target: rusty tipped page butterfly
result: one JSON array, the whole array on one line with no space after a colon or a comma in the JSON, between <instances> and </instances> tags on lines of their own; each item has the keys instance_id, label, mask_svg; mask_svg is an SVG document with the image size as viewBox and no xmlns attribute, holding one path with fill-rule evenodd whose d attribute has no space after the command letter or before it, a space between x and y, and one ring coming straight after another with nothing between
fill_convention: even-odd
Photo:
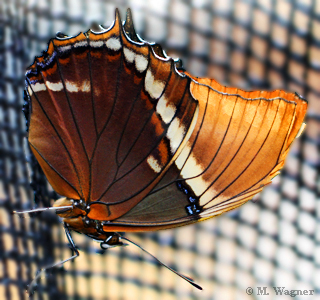
<instances>
[{"instance_id":1,"label":"rusty tipped page butterfly","mask_svg":"<svg viewBox=\"0 0 320 300\"><path fill-rule=\"evenodd\" d=\"M122 25L117 9L115 21L111 27L100 32L88 31L72 37L59 34L49 42L47 51L35 60L26 72L26 116L29 124L28 141L33 153L54 190L63 197L53 204L67 229L77 231L102 242L104 246L121 245L120 236L115 232L160 230L190 224L216 216L244 204L267 185L283 166L291 144L303 129L303 120L307 107L307 101L297 94L276 90L271 92L261 91L248 92L235 88L225 87L211 79L194 77L182 70L180 62L167 56L160 45L142 40L135 32L129 9L126 20Z\"/></svg>"}]
</instances>

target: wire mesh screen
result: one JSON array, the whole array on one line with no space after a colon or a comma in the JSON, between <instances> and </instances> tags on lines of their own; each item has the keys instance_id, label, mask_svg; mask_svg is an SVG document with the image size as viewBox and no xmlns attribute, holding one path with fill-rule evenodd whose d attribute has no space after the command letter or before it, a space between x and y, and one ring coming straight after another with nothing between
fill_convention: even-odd
<instances>
[{"instance_id":1,"label":"wire mesh screen","mask_svg":"<svg viewBox=\"0 0 320 300\"><path fill-rule=\"evenodd\" d=\"M319 176L320 132L320 0L249 0L245 1L229 0L162 0L152 1L54 0L0 0L0 153L0 299L16 300L28 298L25 289L39 268L70 257L71 253L61 224L55 214L43 213L32 217L20 218L10 213L14 210L23 210L36 206L51 206L56 196L48 184L42 172L26 146L26 129L22 111L25 67L33 63L33 58L47 48L47 41L58 31L73 35L86 31L95 24L111 25L116 6L125 17L125 8L131 7L137 32L146 40L159 42L170 56L182 58L185 68L194 75L211 77L225 84L244 88L275 89L279 88L297 92L309 100L306 132L295 142L282 173L257 197L234 212L197 224L173 230L129 235L132 239L171 267L193 278L205 289L198 291L134 247L125 247L108 250L104 255L96 254L99 244L82 235L73 233L73 237L80 250L80 257L60 268L53 268L39 280L33 299L275 299L289 299L289 295L280 297L272 287L283 287L287 290L314 290L314 295L297 295L296 299L316 299L320 294L320 180ZM253 287L253 295L248 294L247 287ZM267 295L257 287L265 288Z\"/></svg>"}]
</instances>

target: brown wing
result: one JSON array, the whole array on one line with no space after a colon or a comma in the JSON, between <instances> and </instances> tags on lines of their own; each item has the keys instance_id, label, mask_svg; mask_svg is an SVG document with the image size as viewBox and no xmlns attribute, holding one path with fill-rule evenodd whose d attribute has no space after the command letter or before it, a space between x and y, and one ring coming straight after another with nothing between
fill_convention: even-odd
<instances>
[{"instance_id":1,"label":"brown wing","mask_svg":"<svg viewBox=\"0 0 320 300\"><path fill-rule=\"evenodd\" d=\"M148 43L132 42L124 31L118 13L115 22L111 28L100 33L89 32L75 37L51 40L45 55L37 58L27 73L28 92L30 96L32 106L28 139L32 149L52 186L60 194L69 198L82 199L91 205L89 218L101 220L111 220L124 214L145 197L157 183L175 159L192 132L197 118L197 102L192 96L190 90L190 78L178 73L171 58L159 57Z\"/></svg>"},{"instance_id":2,"label":"brown wing","mask_svg":"<svg viewBox=\"0 0 320 300\"><path fill-rule=\"evenodd\" d=\"M177 73L172 59L166 57L158 45L152 45L142 41L131 32L129 26L123 30L118 15L115 23L110 29L98 34L93 32L79 35L73 38L55 39L50 42L47 53L36 60L27 73L28 89L32 105L29 139L31 147L53 188L60 194L70 198L83 199L91 206L88 216L93 219L112 220L104 227L104 231L123 230L150 230L173 227L198 221L217 215L243 204L262 189L282 167L290 145L300 129L307 105L306 101L297 95L281 91L267 92L248 92L224 87L212 80L194 78Z\"/></svg>"},{"instance_id":3,"label":"brown wing","mask_svg":"<svg viewBox=\"0 0 320 300\"><path fill-rule=\"evenodd\" d=\"M302 126L302 122L307 108L307 102L298 95L278 90L271 92L258 91L248 92L222 86L214 80L193 78L191 89L192 94L199 102L199 114L196 126L186 145L176 160L159 183L148 196L129 212L111 224L116 230L148 230L173 227L183 225L215 216L244 204L269 183L282 167L290 146Z\"/></svg>"}]
</instances>

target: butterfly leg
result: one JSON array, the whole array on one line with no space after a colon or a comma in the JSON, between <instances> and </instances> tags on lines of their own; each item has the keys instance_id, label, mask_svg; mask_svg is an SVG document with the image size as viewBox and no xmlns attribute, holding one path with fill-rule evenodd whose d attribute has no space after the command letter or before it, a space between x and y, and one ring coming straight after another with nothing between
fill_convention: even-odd
<instances>
[{"instance_id":1,"label":"butterfly leg","mask_svg":"<svg viewBox=\"0 0 320 300\"><path fill-rule=\"evenodd\" d=\"M69 246L72 252L73 256L59 263L60 264L62 264L79 256L80 255L78 250L73 240L69 229L67 224L65 222L64 224L65 231L69 244Z\"/></svg>"},{"instance_id":2,"label":"butterfly leg","mask_svg":"<svg viewBox=\"0 0 320 300\"><path fill-rule=\"evenodd\" d=\"M29 295L32 295L34 292L34 288L36 285L37 279L46 274L46 270L62 265L67 262L73 259L74 259L80 255L78 250L73 240L69 229L67 225L68 224L64 224L65 231L70 247L70 248L72 251L72 256L64 260L47 266L41 269L40 270L36 276L29 285L28 287L28 291Z\"/></svg>"}]
</instances>

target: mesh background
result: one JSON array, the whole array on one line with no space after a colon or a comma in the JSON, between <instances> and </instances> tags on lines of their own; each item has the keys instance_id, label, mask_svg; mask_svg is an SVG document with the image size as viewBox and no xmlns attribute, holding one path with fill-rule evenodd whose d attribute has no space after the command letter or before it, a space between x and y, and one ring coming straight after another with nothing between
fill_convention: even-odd
<instances>
[{"instance_id":1,"label":"mesh background","mask_svg":"<svg viewBox=\"0 0 320 300\"><path fill-rule=\"evenodd\" d=\"M281 175L257 197L236 211L208 221L178 229L151 233L127 235L176 270L193 278L205 289L198 291L166 269L157 265L154 261L133 246L108 250L104 255L95 254L99 245L85 236L74 233L73 237L80 250L80 257L61 268L52 269L48 275L40 280L33 299L228 299L292 299L288 297L276 297L272 286L282 286L288 289L314 289L317 296L297 296L296 299L316 299L320 295L320 174L320 1L304 0L242 0L173 0L142 1L62 0L0 0L0 242L0 299L14 300L27 299L25 288L40 267L71 256L62 226L55 215L43 213L33 218L20 218L11 214L12 210L28 209L34 206L50 206L55 195L47 184L44 176L25 145L25 122L22 112L25 67L33 62L33 58L47 48L47 40L59 31L72 35L88 30L93 23L110 25L114 18L114 9L118 6L124 19L126 7L132 7L136 31L148 41L158 41L171 56L182 58L185 68L194 75L212 77L223 83L244 88L274 89L279 88L297 91L310 101L305 132L294 144ZM246 294L246 287L267 287L269 295L262 296Z\"/></svg>"}]
</instances>

